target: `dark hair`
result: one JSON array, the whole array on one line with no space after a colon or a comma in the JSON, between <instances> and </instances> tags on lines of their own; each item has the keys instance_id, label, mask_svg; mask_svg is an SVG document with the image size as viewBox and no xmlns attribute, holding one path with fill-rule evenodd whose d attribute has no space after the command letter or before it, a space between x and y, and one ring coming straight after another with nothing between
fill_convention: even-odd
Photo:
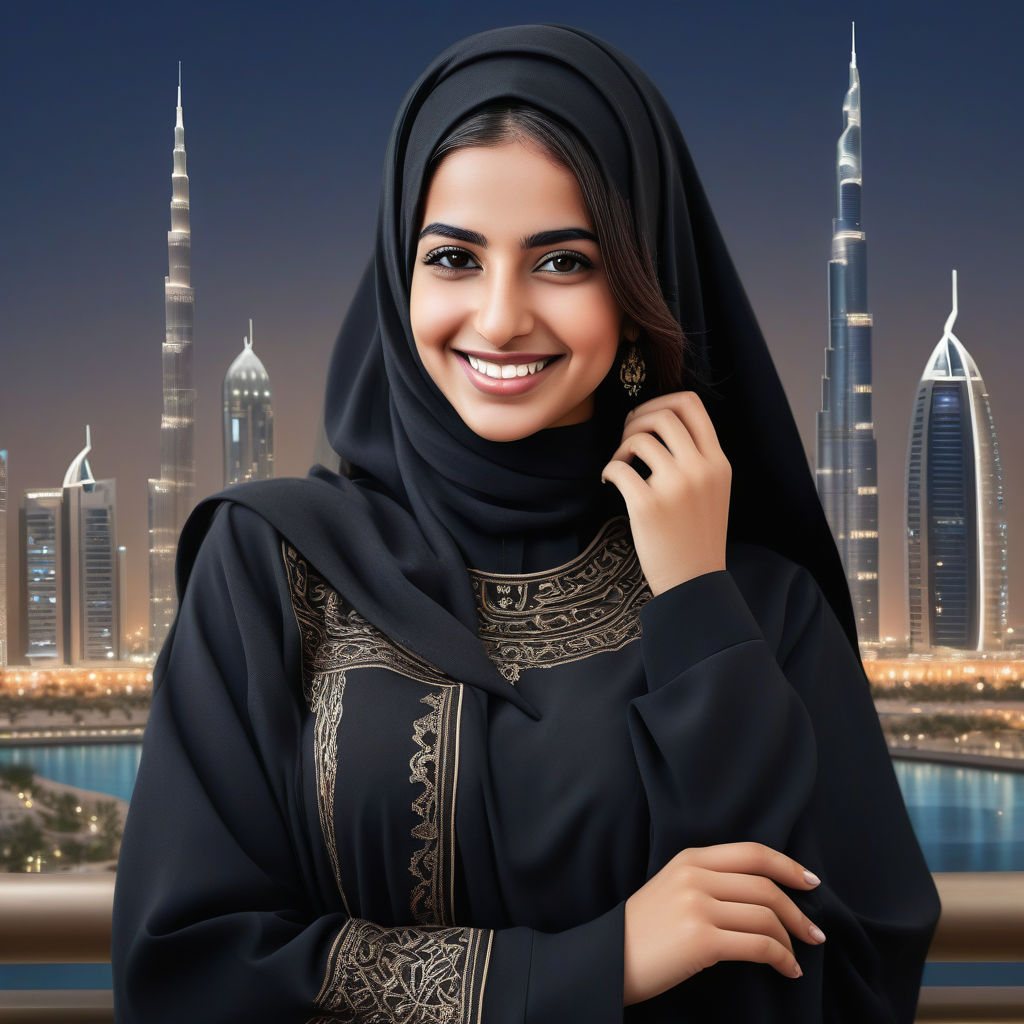
<instances>
[{"instance_id":1,"label":"dark hair","mask_svg":"<svg viewBox=\"0 0 1024 1024\"><path fill-rule=\"evenodd\" d=\"M607 181L588 146L574 129L555 117L531 105L507 100L484 105L457 124L436 146L427 165L420 196L417 223L421 220L430 180L441 160L450 152L464 147L500 145L512 141L530 140L571 171L579 183L583 198L594 222L612 294L628 318L639 327L638 345L653 359L655 380L653 390L657 394L681 389L685 354L689 346L681 327L665 301L647 245L635 226L628 201L613 183Z\"/></svg>"}]
</instances>

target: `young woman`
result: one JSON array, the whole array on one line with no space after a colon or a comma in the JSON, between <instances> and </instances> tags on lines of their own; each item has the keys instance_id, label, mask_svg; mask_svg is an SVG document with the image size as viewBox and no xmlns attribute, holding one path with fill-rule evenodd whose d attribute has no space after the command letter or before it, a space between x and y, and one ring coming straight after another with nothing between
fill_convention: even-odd
<instances>
[{"instance_id":1,"label":"young woman","mask_svg":"<svg viewBox=\"0 0 1024 1024\"><path fill-rule=\"evenodd\" d=\"M329 371L324 424L342 473L317 464L307 477L233 486L199 505L182 534L178 561L179 613L155 668L153 706L118 867L112 955L119 1022L262 1020L493 1024L637 1021L912 1021L925 956L940 907L907 817L858 657L849 594L784 393L667 104L643 73L614 47L578 29L539 24L489 31L458 41L430 64L402 101L387 150L376 247L339 335Z\"/></svg>"}]
</instances>

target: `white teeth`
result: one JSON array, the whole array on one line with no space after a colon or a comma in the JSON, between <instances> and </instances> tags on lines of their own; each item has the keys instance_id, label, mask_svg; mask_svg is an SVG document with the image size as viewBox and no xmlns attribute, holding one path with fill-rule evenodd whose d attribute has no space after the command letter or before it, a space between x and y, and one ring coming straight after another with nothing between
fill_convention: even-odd
<instances>
[{"instance_id":1,"label":"white teeth","mask_svg":"<svg viewBox=\"0 0 1024 1024\"><path fill-rule=\"evenodd\" d=\"M535 373L546 366L550 359L543 360L531 363L508 363L500 364L488 362L471 355L467 355L468 361L473 369L492 378L501 379L507 379L515 377L520 377Z\"/></svg>"}]
</instances>

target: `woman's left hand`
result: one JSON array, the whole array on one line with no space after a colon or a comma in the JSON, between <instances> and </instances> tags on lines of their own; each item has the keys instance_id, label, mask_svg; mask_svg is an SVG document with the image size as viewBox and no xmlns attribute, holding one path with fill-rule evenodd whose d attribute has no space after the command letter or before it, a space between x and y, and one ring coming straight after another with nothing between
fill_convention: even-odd
<instances>
[{"instance_id":1,"label":"woman's left hand","mask_svg":"<svg viewBox=\"0 0 1024 1024\"><path fill-rule=\"evenodd\" d=\"M725 550L732 469L722 450L710 418L698 395L692 391L680 391L656 397L638 406L627 415L621 443L602 472L602 480L616 485L625 500L637 555L650 588L654 596L703 573L725 569ZM628 463L636 455L652 470L647 481Z\"/></svg>"}]
</instances>

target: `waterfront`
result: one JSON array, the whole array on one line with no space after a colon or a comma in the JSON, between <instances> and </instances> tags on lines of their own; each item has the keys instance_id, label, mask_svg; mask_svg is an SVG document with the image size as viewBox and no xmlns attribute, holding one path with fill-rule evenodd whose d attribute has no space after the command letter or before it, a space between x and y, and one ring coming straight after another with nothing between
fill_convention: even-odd
<instances>
[{"instance_id":1,"label":"waterfront","mask_svg":"<svg viewBox=\"0 0 1024 1024\"><path fill-rule=\"evenodd\" d=\"M969 766L897 759L892 763L930 871L1024 871L1024 774L1016 764L1009 771L1000 765ZM20 764L56 781L129 799L141 755L141 744L118 743L81 745L0 747L0 765ZM33 988L110 988L110 965L27 965L0 968L0 989ZM1024 964L929 964L923 980L930 985L1024 985Z\"/></svg>"}]
</instances>

